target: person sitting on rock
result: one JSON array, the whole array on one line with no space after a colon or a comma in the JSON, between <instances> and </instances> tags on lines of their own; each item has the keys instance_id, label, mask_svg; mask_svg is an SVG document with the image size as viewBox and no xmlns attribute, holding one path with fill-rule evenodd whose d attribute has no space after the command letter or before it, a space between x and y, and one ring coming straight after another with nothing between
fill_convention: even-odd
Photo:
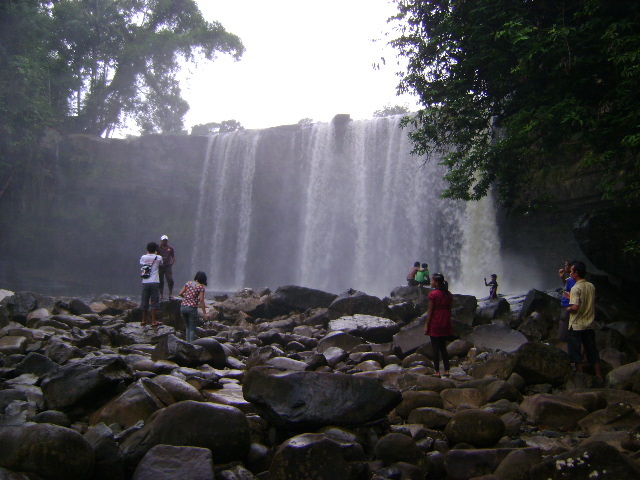
<instances>
[{"instance_id":1,"label":"person sitting on rock","mask_svg":"<svg viewBox=\"0 0 640 480\"><path fill-rule=\"evenodd\" d=\"M428 264L422 263L421 267L416 273L414 277L417 283L421 286L428 286L430 283L430 274L428 268Z\"/></svg>"},{"instance_id":2,"label":"person sitting on rock","mask_svg":"<svg viewBox=\"0 0 640 480\"><path fill-rule=\"evenodd\" d=\"M415 279L416 274L420 269L420 262L418 261L414 263L414 264L410 271L407 275L407 282L409 286L417 286L419 285L417 281Z\"/></svg>"}]
</instances>

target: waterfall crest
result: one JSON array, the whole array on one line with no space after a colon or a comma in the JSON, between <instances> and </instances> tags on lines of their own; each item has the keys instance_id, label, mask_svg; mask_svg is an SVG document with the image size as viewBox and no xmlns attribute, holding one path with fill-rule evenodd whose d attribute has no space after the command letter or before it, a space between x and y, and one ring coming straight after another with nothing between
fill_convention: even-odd
<instances>
[{"instance_id":1,"label":"waterfall crest","mask_svg":"<svg viewBox=\"0 0 640 480\"><path fill-rule=\"evenodd\" d=\"M203 163L196 219L194 249L191 261L192 271L203 270L208 273L210 289L231 292L243 287L275 287L292 283L337 293L352 288L383 297L396 286L406 284L406 273L415 260L428 263L431 272L441 271L448 278L452 291L460 292L466 276L481 277L487 273L471 271L491 265L499 251L498 235L493 236L492 248L479 247L484 261L476 262L476 243L483 241L483 233L496 234L495 211L484 207L479 225L471 226L479 212L463 202L441 199L443 167L435 159L425 164L411 153L406 130L399 128L400 116L336 124L332 123L240 131L212 136Z\"/></svg>"}]
</instances>

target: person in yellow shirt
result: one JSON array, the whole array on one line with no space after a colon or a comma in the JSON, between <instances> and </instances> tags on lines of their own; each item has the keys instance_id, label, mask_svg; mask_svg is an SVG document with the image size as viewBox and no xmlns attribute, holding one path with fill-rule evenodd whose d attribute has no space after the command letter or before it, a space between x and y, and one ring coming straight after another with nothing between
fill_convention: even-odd
<instances>
[{"instance_id":1,"label":"person in yellow shirt","mask_svg":"<svg viewBox=\"0 0 640 480\"><path fill-rule=\"evenodd\" d=\"M575 364L577 371L583 372L584 363L582 358L581 347L583 347L588 363L592 365L597 378L602 379L600 361L596 345L594 325L595 317L595 288L593 284L585 280L586 272L586 266L583 262L577 261L571 267L571 277L576 283L571 289L570 294L569 305L566 310L570 314L568 330L568 351L571 362Z\"/></svg>"}]
</instances>

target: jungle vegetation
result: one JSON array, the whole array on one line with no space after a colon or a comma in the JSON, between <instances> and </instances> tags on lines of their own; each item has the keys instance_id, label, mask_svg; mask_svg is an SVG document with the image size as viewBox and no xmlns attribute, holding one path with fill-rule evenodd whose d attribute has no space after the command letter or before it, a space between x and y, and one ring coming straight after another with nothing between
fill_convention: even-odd
<instances>
[{"instance_id":1,"label":"jungle vegetation","mask_svg":"<svg viewBox=\"0 0 640 480\"><path fill-rule=\"evenodd\" d=\"M396 0L398 11L397 37L391 42L408 63L398 90L417 94L423 107L418 113L405 118L405 125L414 127L410 134L416 154L424 155L428 162L436 153L447 168L448 187L444 193L445 197L469 200L481 199L492 187L499 201L508 208L530 204L548 179L598 177L600 195L625 203L638 203L640 189L640 2L628 0Z\"/></svg>"},{"instance_id":2,"label":"jungle vegetation","mask_svg":"<svg viewBox=\"0 0 640 480\"><path fill-rule=\"evenodd\" d=\"M64 133L86 133L105 136L126 122L135 122L142 133L177 133L183 130L183 117L189 107L182 97L176 75L184 62L212 61L220 54L228 54L239 60L244 51L244 46L238 37L226 31L220 23L205 21L194 0L3 0L0 4L0 198L13 179L31 175L40 168L34 157L44 131L49 127Z\"/></svg>"}]
</instances>

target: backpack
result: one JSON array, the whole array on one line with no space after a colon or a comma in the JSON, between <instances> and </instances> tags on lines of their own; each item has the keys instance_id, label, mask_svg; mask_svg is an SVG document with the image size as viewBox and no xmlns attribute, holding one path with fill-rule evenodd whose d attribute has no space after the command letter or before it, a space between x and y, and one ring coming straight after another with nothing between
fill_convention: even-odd
<instances>
[{"instance_id":1,"label":"backpack","mask_svg":"<svg viewBox=\"0 0 640 480\"><path fill-rule=\"evenodd\" d=\"M140 274L141 278L145 279L150 277L151 275L152 267L155 262L157 258L157 255L156 257L152 263L153 264L143 264L141 267Z\"/></svg>"}]
</instances>

